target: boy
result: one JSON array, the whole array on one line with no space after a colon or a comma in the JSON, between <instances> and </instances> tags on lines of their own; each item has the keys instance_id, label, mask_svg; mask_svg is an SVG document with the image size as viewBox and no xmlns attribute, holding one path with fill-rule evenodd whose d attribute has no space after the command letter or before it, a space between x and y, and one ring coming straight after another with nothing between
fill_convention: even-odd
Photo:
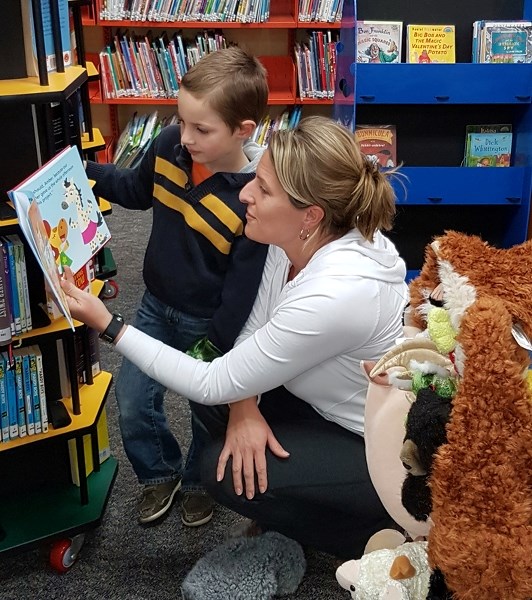
<instances>
[{"instance_id":1,"label":"boy","mask_svg":"<svg viewBox=\"0 0 532 600\"><path fill-rule=\"evenodd\" d=\"M252 178L263 149L247 140L266 112L268 93L266 71L258 60L235 46L206 55L182 79L179 96L179 126L164 127L136 169L118 169L113 165L88 162L86 169L89 178L96 180L95 193L126 208L141 210L153 209L152 229L144 260L143 275L146 289L136 316L135 325L144 332L178 349L208 360L229 350L249 315L261 277L267 246L252 242L243 236L246 207L239 200L239 192ZM187 526L199 526L212 519L213 503L200 483L199 455L203 444L192 410L192 440L184 470L181 450L168 425L163 407L165 388L145 375L124 358L116 385L120 428L126 453L143 488L138 510L141 524L154 521L166 513L182 483L182 521Z\"/></svg>"}]
</instances>

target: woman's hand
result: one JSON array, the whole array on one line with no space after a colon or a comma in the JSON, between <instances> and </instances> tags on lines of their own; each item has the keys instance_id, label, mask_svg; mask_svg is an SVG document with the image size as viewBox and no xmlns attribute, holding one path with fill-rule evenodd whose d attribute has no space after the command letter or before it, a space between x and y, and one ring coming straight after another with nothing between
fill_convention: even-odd
<instances>
[{"instance_id":1,"label":"woman's hand","mask_svg":"<svg viewBox=\"0 0 532 600\"><path fill-rule=\"evenodd\" d=\"M232 455L232 469L234 490L237 495L241 495L245 489L247 499L252 499L255 494L255 473L257 477L258 487L261 494L266 491L268 483L265 451L267 446L273 454L281 458L286 458L290 455L280 444L275 437L271 429L257 407L257 398L255 397L231 404L229 419L226 434L225 443L219 458L217 469L217 480L222 481L228 461Z\"/></svg>"},{"instance_id":2,"label":"woman's hand","mask_svg":"<svg viewBox=\"0 0 532 600\"><path fill-rule=\"evenodd\" d=\"M81 290L75 286L72 271L67 267L65 267L63 279L61 281L61 287L66 296L67 303L73 318L85 323L96 330L101 333L107 328L112 318L111 314L100 299L85 291Z\"/></svg>"}]
</instances>

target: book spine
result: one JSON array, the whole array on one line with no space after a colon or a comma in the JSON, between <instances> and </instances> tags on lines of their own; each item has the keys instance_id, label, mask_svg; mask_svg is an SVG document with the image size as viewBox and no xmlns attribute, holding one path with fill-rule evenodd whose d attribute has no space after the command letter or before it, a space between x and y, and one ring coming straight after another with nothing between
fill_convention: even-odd
<instances>
[{"instance_id":1,"label":"book spine","mask_svg":"<svg viewBox=\"0 0 532 600\"><path fill-rule=\"evenodd\" d=\"M38 346L33 346L33 350L35 354L38 384L41 419L42 433L48 432L49 424L47 407L43 365L42 354Z\"/></svg>"},{"instance_id":2,"label":"book spine","mask_svg":"<svg viewBox=\"0 0 532 600\"><path fill-rule=\"evenodd\" d=\"M14 365L10 364L8 354L3 351L2 356L5 367L6 392L7 396L9 427L9 438L12 439L19 437L18 416L17 400L16 395Z\"/></svg>"},{"instance_id":3,"label":"book spine","mask_svg":"<svg viewBox=\"0 0 532 600\"><path fill-rule=\"evenodd\" d=\"M26 422L28 435L34 435L36 431L35 428L35 416L33 408L33 402L29 356L26 354L22 354L22 372L23 386L24 400L26 411Z\"/></svg>"},{"instance_id":4,"label":"book spine","mask_svg":"<svg viewBox=\"0 0 532 600\"><path fill-rule=\"evenodd\" d=\"M19 304L16 271L16 267L13 243L7 239L3 242L6 244L8 257L11 297L13 312L12 311L14 323L15 335L18 335L22 333L20 312L20 308Z\"/></svg>"},{"instance_id":5,"label":"book spine","mask_svg":"<svg viewBox=\"0 0 532 600\"><path fill-rule=\"evenodd\" d=\"M36 356L33 350L29 347L28 352L30 375L31 393L34 417L35 433L38 434L42 433L42 420L39 393L39 386L37 369Z\"/></svg>"},{"instance_id":6,"label":"book spine","mask_svg":"<svg viewBox=\"0 0 532 600\"><path fill-rule=\"evenodd\" d=\"M0 356L0 420L1 438L3 442L7 442L10 438L8 404L7 395L6 360L4 356Z\"/></svg>"},{"instance_id":7,"label":"book spine","mask_svg":"<svg viewBox=\"0 0 532 600\"><path fill-rule=\"evenodd\" d=\"M15 386L17 407L18 421L19 437L25 437L27 434L27 428L25 412L25 401L24 396L22 359L20 355L15 355Z\"/></svg>"},{"instance_id":8,"label":"book spine","mask_svg":"<svg viewBox=\"0 0 532 600\"><path fill-rule=\"evenodd\" d=\"M16 291L19 307L21 331L23 333L27 331L27 324L24 297L23 282L22 271L21 248L19 241L18 236L12 236L13 246L13 251L15 264L16 284Z\"/></svg>"},{"instance_id":9,"label":"book spine","mask_svg":"<svg viewBox=\"0 0 532 600\"><path fill-rule=\"evenodd\" d=\"M10 300L9 299L10 288L9 283L9 275L4 268L3 247L3 243L0 255L0 345L4 345L10 343L12 339Z\"/></svg>"},{"instance_id":10,"label":"book spine","mask_svg":"<svg viewBox=\"0 0 532 600\"><path fill-rule=\"evenodd\" d=\"M23 298L25 311L26 321L26 331L32 330L32 321L30 301L29 290L29 286L25 253L25 245L21 242L19 249L20 253L21 265L21 274L22 280Z\"/></svg>"}]
</instances>

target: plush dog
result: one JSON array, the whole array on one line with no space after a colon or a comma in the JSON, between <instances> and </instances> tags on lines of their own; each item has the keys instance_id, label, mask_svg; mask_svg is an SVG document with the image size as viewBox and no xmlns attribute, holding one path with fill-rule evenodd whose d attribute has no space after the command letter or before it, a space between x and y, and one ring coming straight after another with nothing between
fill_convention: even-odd
<instances>
[{"instance_id":1,"label":"plush dog","mask_svg":"<svg viewBox=\"0 0 532 600\"><path fill-rule=\"evenodd\" d=\"M225 542L201 558L187 575L182 585L182 600L269 600L275 596L280 596L295 593L307 568L303 550L299 543L276 532L267 532L255 537L238 537Z\"/></svg>"}]
</instances>

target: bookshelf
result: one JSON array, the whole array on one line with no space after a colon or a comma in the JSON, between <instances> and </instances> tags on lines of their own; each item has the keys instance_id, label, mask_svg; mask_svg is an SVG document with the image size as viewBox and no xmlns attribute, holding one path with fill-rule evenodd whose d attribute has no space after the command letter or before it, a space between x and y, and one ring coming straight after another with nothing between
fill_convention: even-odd
<instances>
[{"instance_id":1,"label":"bookshelf","mask_svg":"<svg viewBox=\"0 0 532 600\"><path fill-rule=\"evenodd\" d=\"M473 1L465 4L456 2L397 3L388 0L378 3L360 0L355 7L353 0L346 0L341 32L342 53L338 60L338 81L345 92L337 94L335 112L344 121L355 118L357 123L395 123L397 130L398 161L403 163L401 171L407 178L397 183L398 213L391 237L406 261L410 277L415 276L423 262L423 250L432 238L450 228L478 235L495 246L508 247L527 240L532 186L532 64L471 64L472 22L478 19L531 19L532 1ZM359 19L376 20L398 20L404 23L450 23L456 25L457 64L400 65L353 64L355 8ZM461 167L467 123L512 123L514 140L513 156L510 168L477 169Z\"/></svg>"},{"instance_id":2,"label":"bookshelf","mask_svg":"<svg viewBox=\"0 0 532 600\"><path fill-rule=\"evenodd\" d=\"M72 565L75 557L68 549L80 547L83 532L100 523L117 473L117 461L111 457L99 467L98 453L97 422L104 408L112 380L111 373L102 372L92 378L92 383L79 385L74 355L74 333L63 318L51 321L38 305L46 302L43 274L27 245L25 251L28 286L33 329L13 338L11 345L1 347L2 352L38 344L42 355L44 382L49 415L48 432L0 441L0 470L6 483L0 494L0 553L12 553L31 548L45 541L58 540L62 549L51 556L52 564L61 571ZM103 140L94 129L83 138L80 129L79 107L83 105L82 95L89 77L86 68L72 65L61 72L46 73L45 82L42 77L23 77L0 80L0 121L4 142L0 151L0 179L2 218L0 222L0 236L18 234L24 240L14 212L5 193L55 155L59 146L76 145L80 151L95 152ZM63 341L71 391L64 397L60 384L57 340ZM71 423L53 427L50 405L60 400ZM79 488L71 482L69 440L75 441L80 482ZM90 476L86 475L83 436L90 434L91 448L95 470ZM88 337L85 325L75 321L76 334L81 336L86 350ZM98 280L92 283L91 293L101 294L105 283ZM104 202L102 209L108 212L111 207ZM9 0L9 5L14 7L14 0ZM70 562L64 561L68 554Z\"/></svg>"},{"instance_id":3,"label":"bookshelf","mask_svg":"<svg viewBox=\"0 0 532 600\"><path fill-rule=\"evenodd\" d=\"M331 115L333 99L307 98L303 99L298 96L294 49L295 42L306 38L310 30L330 30L339 32L340 22L300 22L298 12L299 0L270 0L270 18L264 23L189 21L170 22L119 20L104 20L99 17L105 0L94 0L92 10L84 13L82 21L87 42L87 57L98 66L98 52L111 41L116 31L135 33L150 33L156 36L166 31L169 36L182 29L185 35L192 35L205 30L222 32L229 42L234 42L259 57L268 71L270 92L269 103L274 114L297 104L305 106L306 110ZM99 85L91 84L91 101L95 122L106 138L112 137L116 139L134 112L150 112L156 110L165 116L175 112L176 99L166 98L123 97L112 99L104 99Z\"/></svg>"}]
</instances>

